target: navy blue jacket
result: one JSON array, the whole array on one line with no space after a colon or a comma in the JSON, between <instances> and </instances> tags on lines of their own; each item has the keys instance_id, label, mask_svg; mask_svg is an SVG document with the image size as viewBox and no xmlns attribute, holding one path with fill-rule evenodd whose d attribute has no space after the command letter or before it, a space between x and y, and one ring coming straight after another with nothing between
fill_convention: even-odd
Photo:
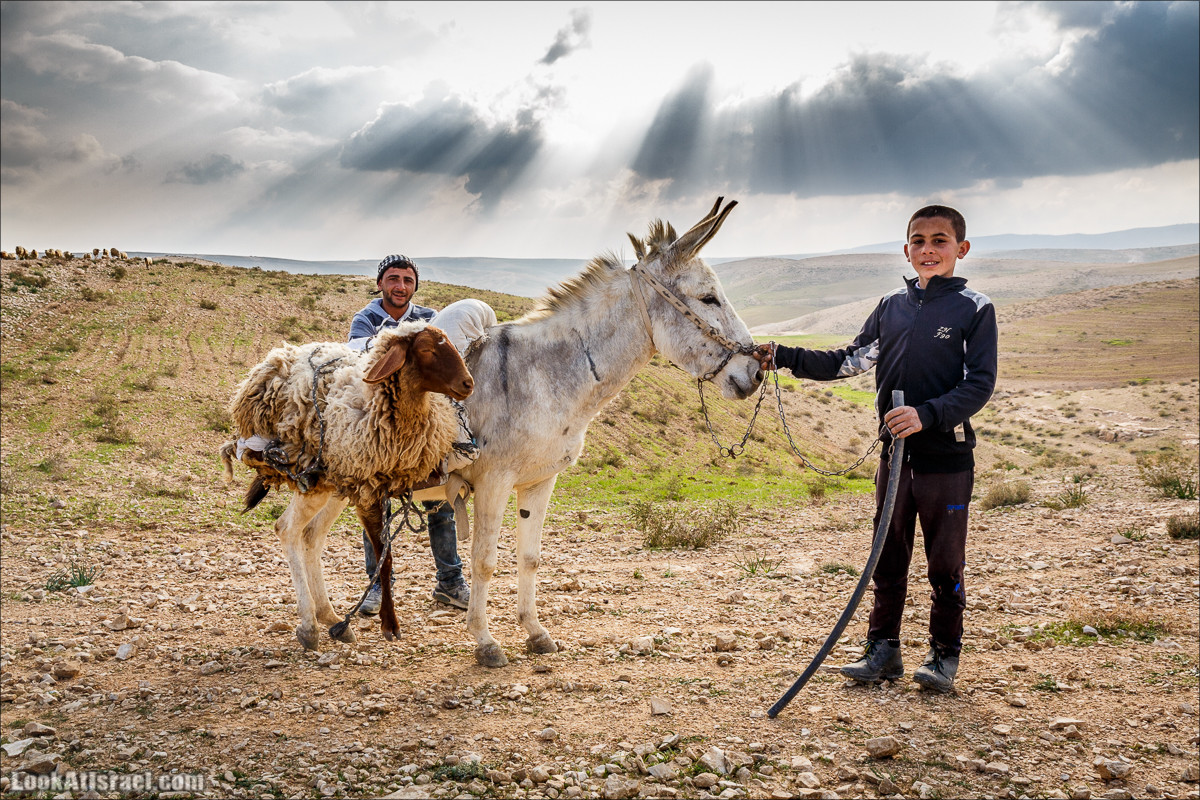
<instances>
[{"instance_id":1,"label":"navy blue jacket","mask_svg":"<svg viewBox=\"0 0 1200 800\"><path fill-rule=\"evenodd\" d=\"M965 278L933 276L923 293L917 287L917 278L906 279L907 287L884 295L849 348L823 351L778 346L775 359L777 367L786 367L799 377L822 381L854 376L876 366L877 410L880 421L891 408L891 390L904 390L905 404L915 408L924 429L906 438L906 460L916 472L933 473L959 472L974 468L973 450L976 440L969 418L982 409L992 395L996 382L998 333L994 306L986 296L967 288ZM885 444L891 438L884 430Z\"/></svg>"}]
</instances>

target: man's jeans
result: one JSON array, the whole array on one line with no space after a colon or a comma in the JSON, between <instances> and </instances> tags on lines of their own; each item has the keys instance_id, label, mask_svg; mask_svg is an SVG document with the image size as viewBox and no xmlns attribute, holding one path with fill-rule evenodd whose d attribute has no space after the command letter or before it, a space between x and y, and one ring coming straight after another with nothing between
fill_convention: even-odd
<instances>
[{"instance_id":1,"label":"man's jeans","mask_svg":"<svg viewBox=\"0 0 1200 800\"><path fill-rule=\"evenodd\" d=\"M462 578L462 564L457 551L456 529L453 510L449 503L425 502L430 545L437 570L437 580L439 584L456 585ZM363 535L366 575L369 577L375 573L376 563L373 549L364 530Z\"/></svg>"}]
</instances>

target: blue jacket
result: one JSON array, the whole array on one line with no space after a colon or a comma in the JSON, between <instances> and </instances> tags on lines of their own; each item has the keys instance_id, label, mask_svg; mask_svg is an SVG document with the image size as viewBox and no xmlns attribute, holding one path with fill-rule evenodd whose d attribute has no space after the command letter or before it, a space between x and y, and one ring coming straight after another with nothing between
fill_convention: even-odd
<instances>
[{"instance_id":1,"label":"blue jacket","mask_svg":"<svg viewBox=\"0 0 1200 800\"><path fill-rule=\"evenodd\" d=\"M395 327L399 322L432 321L436 315L437 311L410 302L405 315L399 320L393 319L383 308L382 299L375 299L354 316L351 324L348 341L355 349L365 349L370 338L375 336L383 327Z\"/></svg>"},{"instance_id":2,"label":"blue jacket","mask_svg":"<svg viewBox=\"0 0 1200 800\"><path fill-rule=\"evenodd\" d=\"M906 460L916 472L935 473L959 472L974 468L973 450L976 440L969 418L983 408L991 396L996 383L998 332L994 307L987 296L967 288L965 278L933 276L923 293L917 286L917 278L906 279L907 286L883 297L849 348L825 351L778 346L775 364L789 369L798 377L824 381L857 375L873 367L877 367L877 410L880 421L891 408L891 390L904 390L905 404L915 408L924 429L906 439ZM891 439L884 431L885 443Z\"/></svg>"}]
</instances>

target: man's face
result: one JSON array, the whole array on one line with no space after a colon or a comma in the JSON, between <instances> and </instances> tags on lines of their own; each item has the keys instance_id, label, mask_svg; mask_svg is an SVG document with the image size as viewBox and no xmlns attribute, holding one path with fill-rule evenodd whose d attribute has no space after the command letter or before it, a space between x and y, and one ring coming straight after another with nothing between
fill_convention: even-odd
<instances>
[{"instance_id":1,"label":"man's face","mask_svg":"<svg viewBox=\"0 0 1200 800\"><path fill-rule=\"evenodd\" d=\"M394 267L388 269L377 283L377 288L381 291L384 304L389 307L389 312L402 310L406 307L415 291L417 279L413 270L407 267Z\"/></svg>"},{"instance_id":2,"label":"man's face","mask_svg":"<svg viewBox=\"0 0 1200 800\"><path fill-rule=\"evenodd\" d=\"M968 241L958 242L950 221L942 217L918 218L911 223L907 244L903 247L906 257L917 273L920 287L925 288L932 277L936 275L947 278L953 276L957 260L966 256L970 246Z\"/></svg>"}]
</instances>

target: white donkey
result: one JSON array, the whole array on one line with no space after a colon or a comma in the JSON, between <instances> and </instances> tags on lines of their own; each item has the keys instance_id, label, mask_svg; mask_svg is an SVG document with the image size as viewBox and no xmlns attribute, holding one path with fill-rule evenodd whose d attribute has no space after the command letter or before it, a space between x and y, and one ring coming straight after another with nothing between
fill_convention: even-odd
<instances>
[{"instance_id":1,"label":"white donkey","mask_svg":"<svg viewBox=\"0 0 1200 800\"><path fill-rule=\"evenodd\" d=\"M460 474L474 489L475 534L471 554L471 594L467 617L468 630L477 642L476 660L484 666L501 667L508 660L489 630L486 609L489 584L496 570L498 534L510 492L517 492L518 620L529 634L527 646L534 653L551 653L558 649L536 612L536 581L544 516L558 473L574 463L582 451L588 424L658 351L696 378L709 378L728 399L745 399L757 389L763 378L759 362L748 354L754 344L748 329L731 306L713 270L697 257L702 247L713 238L736 202L722 208L720 197L708 215L679 238L671 226L657 220L643 241L630 235L639 262L629 270L612 253L595 259L578 276L551 290L537 309L520 320L495 326L471 346L465 360L475 380L475 391L465 403L480 447L479 457Z\"/></svg>"}]
</instances>

